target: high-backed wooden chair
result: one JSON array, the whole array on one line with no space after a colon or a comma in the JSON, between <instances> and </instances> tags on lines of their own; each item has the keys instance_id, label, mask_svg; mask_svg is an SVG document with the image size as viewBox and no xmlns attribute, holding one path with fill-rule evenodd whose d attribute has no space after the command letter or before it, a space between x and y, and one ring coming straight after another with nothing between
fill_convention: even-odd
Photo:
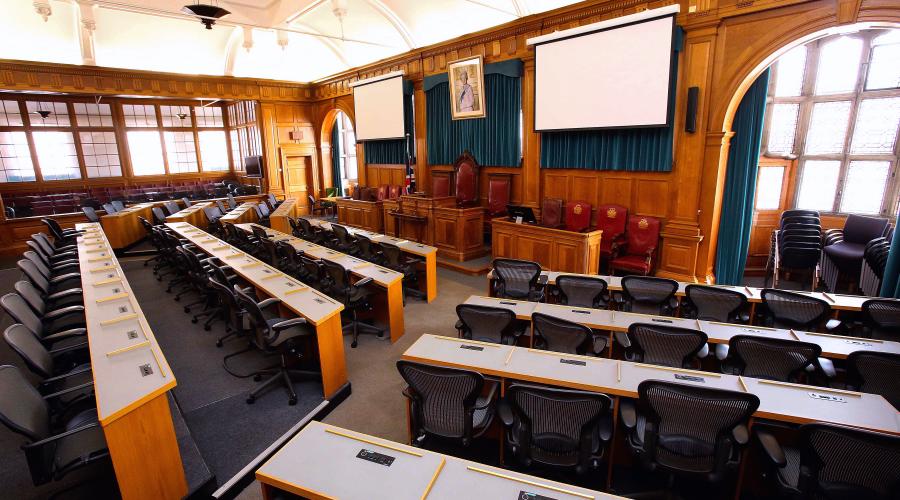
<instances>
[{"instance_id":1,"label":"high-backed wooden chair","mask_svg":"<svg viewBox=\"0 0 900 500\"><path fill-rule=\"evenodd\" d=\"M388 192L389 186L385 184L378 187L376 193L376 201L384 201L388 196Z\"/></svg>"},{"instance_id":2,"label":"high-backed wooden chair","mask_svg":"<svg viewBox=\"0 0 900 500\"><path fill-rule=\"evenodd\" d=\"M541 225L546 227L555 228L563 227L563 210L564 200L557 198L546 198L542 201L541 214Z\"/></svg>"},{"instance_id":3,"label":"high-backed wooden chair","mask_svg":"<svg viewBox=\"0 0 900 500\"><path fill-rule=\"evenodd\" d=\"M488 200L487 215L488 219L504 215L506 214L511 194L511 176L507 174L493 174L488 177Z\"/></svg>"},{"instance_id":4,"label":"high-backed wooden chair","mask_svg":"<svg viewBox=\"0 0 900 500\"><path fill-rule=\"evenodd\" d=\"M652 269L654 255L659 244L660 223L659 219L644 216L630 215L626 228L626 240L624 245L613 244L609 268L611 273L621 270L629 274L649 275Z\"/></svg>"},{"instance_id":5,"label":"high-backed wooden chair","mask_svg":"<svg viewBox=\"0 0 900 500\"><path fill-rule=\"evenodd\" d=\"M461 207L477 205L479 196L479 166L474 157L467 150L454 161L455 183L457 205Z\"/></svg>"},{"instance_id":6,"label":"high-backed wooden chair","mask_svg":"<svg viewBox=\"0 0 900 500\"><path fill-rule=\"evenodd\" d=\"M603 231L600 244L600 258L601 270L604 262L609 261L613 244L622 245L625 241L625 228L628 216L628 211L626 207L614 204L606 204L597 206L596 227Z\"/></svg>"}]
</instances>

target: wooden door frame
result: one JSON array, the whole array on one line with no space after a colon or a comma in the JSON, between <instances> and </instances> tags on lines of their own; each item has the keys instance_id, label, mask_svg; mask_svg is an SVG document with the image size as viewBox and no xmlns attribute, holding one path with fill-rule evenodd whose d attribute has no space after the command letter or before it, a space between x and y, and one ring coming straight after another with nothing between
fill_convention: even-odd
<instances>
[{"instance_id":1,"label":"wooden door frame","mask_svg":"<svg viewBox=\"0 0 900 500\"><path fill-rule=\"evenodd\" d=\"M289 144L282 144L279 148L279 174L285 196L287 196L287 191L284 176L284 167L286 166L288 157L301 156L306 156L310 158L310 168L312 171L312 176L313 184L307 186L307 192L314 195L317 199L321 191L322 180L321 173L319 169L318 154L317 148L313 145Z\"/></svg>"}]
</instances>

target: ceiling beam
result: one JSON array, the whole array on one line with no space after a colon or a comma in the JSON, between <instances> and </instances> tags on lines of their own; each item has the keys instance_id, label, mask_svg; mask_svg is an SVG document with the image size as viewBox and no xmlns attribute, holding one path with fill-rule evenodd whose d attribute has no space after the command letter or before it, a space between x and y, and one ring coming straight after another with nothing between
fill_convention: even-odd
<instances>
[{"instance_id":1,"label":"ceiling beam","mask_svg":"<svg viewBox=\"0 0 900 500\"><path fill-rule=\"evenodd\" d=\"M526 0L511 0L518 16L522 17L526 16L530 14L529 10L526 4Z\"/></svg>"},{"instance_id":2,"label":"ceiling beam","mask_svg":"<svg viewBox=\"0 0 900 500\"><path fill-rule=\"evenodd\" d=\"M387 20L388 20L403 39L406 44L408 49L413 49L418 47L409 30L400 17L380 0L366 0L367 3L375 9Z\"/></svg>"},{"instance_id":3,"label":"ceiling beam","mask_svg":"<svg viewBox=\"0 0 900 500\"><path fill-rule=\"evenodd\" d=\"M465 0L466 2L477 5L509 15L517 18L522 16L517 12L519 11L513 12L509 11L488 3L478 0Z\"/></svg>"},{"instance_id":4,"label":"ceiling beam","mask_svg":"<svg viewBox=\"0 0 900 500\"><path fill-rule=\"evenodd\" d=\"M331 50L340 61L348 68L352 67L348 61L345 53L341 47L336 44L333 40L323 37L319 37L318 40ZM293 23L302 29L316 33L321 33L320 31L313 27L304 23L298 22Z\"/></svg>"}]
</instances>

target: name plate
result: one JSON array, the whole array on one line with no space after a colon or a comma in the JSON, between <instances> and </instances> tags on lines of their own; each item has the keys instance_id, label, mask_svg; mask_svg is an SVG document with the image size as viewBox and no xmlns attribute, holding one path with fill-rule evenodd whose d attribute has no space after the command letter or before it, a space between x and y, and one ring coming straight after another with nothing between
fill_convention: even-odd
<instances>
[{"instance_id":1,"label":"name plate","mask_svg":"<svg viewBox=\"0 0 900 500\"><path fill-rule=\"evenodd\" d=\"M372 462L383 466L390 467L394 461L395 457L379 453L373 450L361 449L355 457Z\"/></svg>"},{"instance_id":2,"label":"name plate","mask_svg":"<svg viewBox=\"0 0 900 500\"><path fill-rule=\"evenodd\" d=\"M464 344L459 346L459 348L464 349L476 351L483 351L485 347L473 345Z\"/></svg>"},{"instance_id":3,"label":"name plate","mask_svg":"<svg viewBox=\"0 0 900 500\"><path fill-rule=\"evenodd\" d=\"M813 392L809 392L808 395L812 398L818 400L834 402L841 403L846 403L846 399L842 397L828 394Z\"/></svg>"},{"instance_id":4,"label":"name plate","mask_svg":"<svg viewBox=\"0 0 900 500\"><path fill-rule=\"evenodd\" d=\"M512 306L516 306L517 304L516 302L504 301L499 301L499 304Z\"/></svg>"},{"instance_id":5,"label":"name plate","mask_svg":"<svg viewBox=\"0 0 900 500\"><path fill-rule=\"evenodd\" d=\"M703 377L683 374L675 374L674 376L677 380L681 380L694 382L698 382L705 383L705 379Z\"/></svg>"},{"instance_id":6,"label":"name plate","mask_svg":"<svg viewBox=\"0 0 900 500\"><path fill-rule=\"evenodd\" d=\"M655 318L651 318L652 323L653 322L662 323L666 323L670 324L674 322L671 320Z\"/></svg>"},{"instance_id":7,"label":"name plate","mask_svg":"<svg viewBox=\"0 0 900 500\"><path fill-rule=\"evenodd\" d=\"M561 358L563 359L559 359L560 363L565 364L581 366L586 366L586 362L581 360L569 359Z\"/></svg>"},{"instance_id":8,"label":"name plate","mask_svg":"<svg viewBox=\"0 0 900 500\"><path fill-rule=\"evenodd\" d=\"M589 315L590 313L590 311L580 310L576 309L572 309L571 312L581 314L585 314Z\"/></svg>"},{"instance_id":9,"label":"name plate","mask_svg":"<svg viewBox=\"0 0 900 500\"><path fill-rule=\"evenodd\" d=\"M530 492L520 491L519 493L518 500L556 500L555 498L542 495Z\"/></svg>"}]
</instances>

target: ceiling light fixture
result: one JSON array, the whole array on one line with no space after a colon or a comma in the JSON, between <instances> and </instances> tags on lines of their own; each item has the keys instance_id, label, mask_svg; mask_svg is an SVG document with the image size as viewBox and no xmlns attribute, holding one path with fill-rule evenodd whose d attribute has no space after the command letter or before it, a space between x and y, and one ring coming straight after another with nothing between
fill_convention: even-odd
<instances>
[{"instance_id":1,"label":"ceiling light fixture","mask_svg":"<svg viewBox=\"0 0 900 500\"><path fill-rule=\"evenodd\" d=\"M198 2L198 3L187 5L182 8L182 12L192 15L199 18L201 23L210 31L217 20L229 14L229 11L216 5L202 4Z\"/></svg>"},{"instance_id":2,"label":"ceiling light fixture","mask_svg":"<svg viewBox=\"0 0 900 500\"><path fill-rule=\"evenodd\" d=\"M185 113L177 113L176 115L180 120L184 120L186 119L188 115Z\"/></svg>"}]
</instances>

